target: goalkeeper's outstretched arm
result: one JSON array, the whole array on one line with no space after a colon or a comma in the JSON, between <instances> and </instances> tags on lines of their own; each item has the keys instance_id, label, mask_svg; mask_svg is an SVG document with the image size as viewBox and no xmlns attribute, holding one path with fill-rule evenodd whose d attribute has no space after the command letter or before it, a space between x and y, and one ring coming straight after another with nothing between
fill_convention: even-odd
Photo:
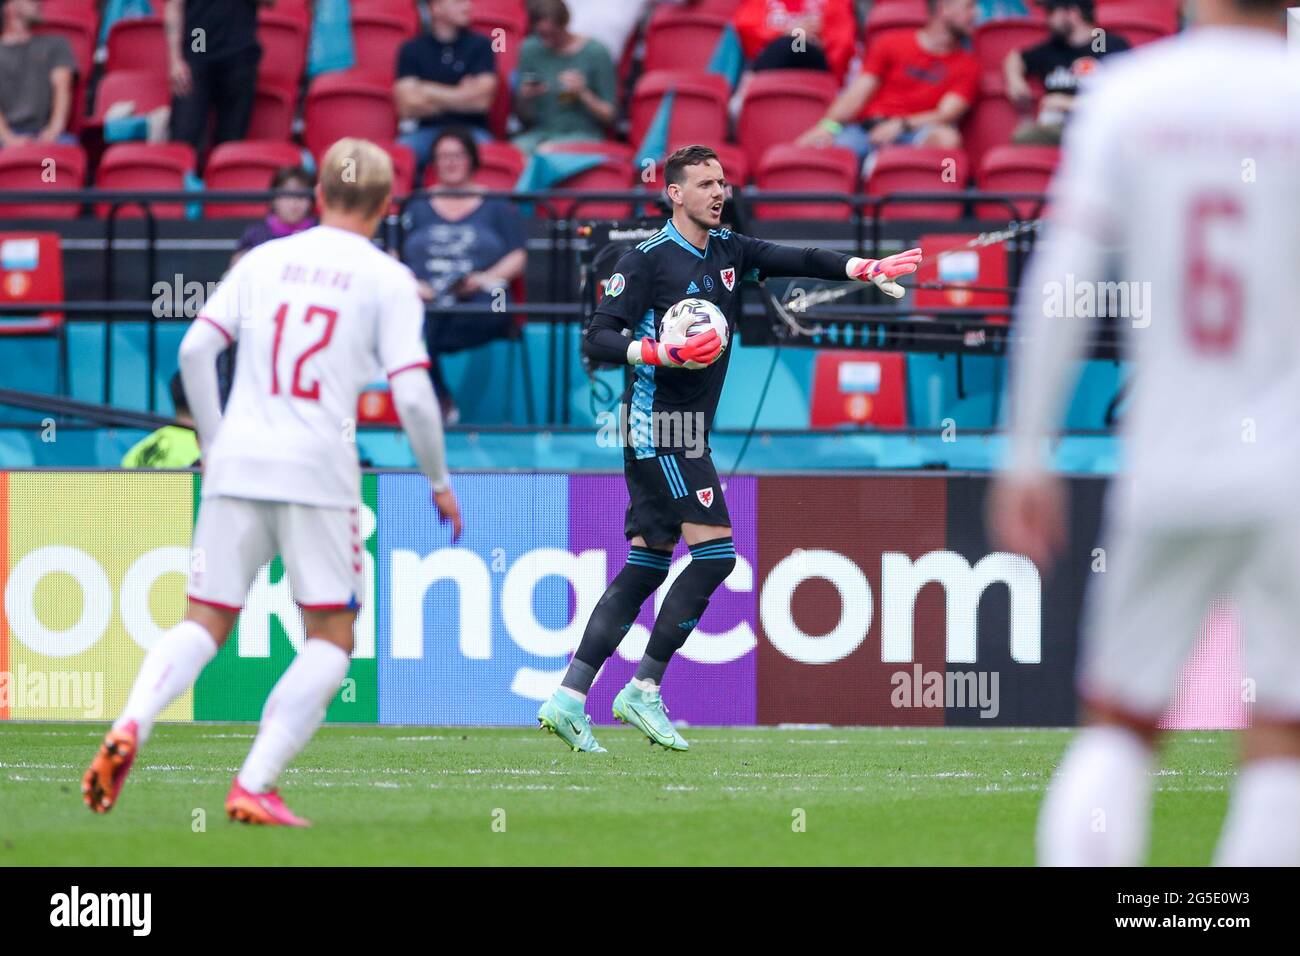
<instances>
[{"instance_id":1,"label":"goalkeeper's outstretched arm","mask_svg":"<svg viewBox=\"0 0 1300 956\"><path fill-rule=\"evenodd\" d=\"M824 249L783 245L743 236L746 265L760 277L799 276L829 280L849 279L873 283L892 298L901 298L906 290L895 280L918 270L922 257L921 249L915 248L880 260L849 256Z\"/></svg>"}]
</instances>

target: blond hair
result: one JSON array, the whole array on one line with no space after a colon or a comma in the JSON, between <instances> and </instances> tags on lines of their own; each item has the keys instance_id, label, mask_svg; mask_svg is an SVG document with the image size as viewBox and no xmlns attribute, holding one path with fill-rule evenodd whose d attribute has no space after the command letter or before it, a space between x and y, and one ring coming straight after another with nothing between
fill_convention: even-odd
<instances>
[{"instance_id":1,"label":"blond hair","mask_svg":"<svg viewBox=\"0 0 1300 956\"><path fill-rule=\"evenodd\" d=\"M364 139L349 137L338 140L327 151L321 162L319 178L325 207L337 211L355 213L367 218L374 215L386 206L393 186L393 168L391 158L382 148Z\"/></svg>"}]
</instances>

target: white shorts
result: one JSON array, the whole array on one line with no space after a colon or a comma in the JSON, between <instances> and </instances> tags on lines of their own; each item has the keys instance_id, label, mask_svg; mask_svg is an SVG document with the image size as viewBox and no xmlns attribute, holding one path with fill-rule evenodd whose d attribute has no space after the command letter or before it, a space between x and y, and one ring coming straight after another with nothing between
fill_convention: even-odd
<instances>
[{"instance_id":1,"label":"white shorts","mask_svg":"<svg viewBox=\"0 0 1300 956\"><path fill-rule=\"evenodd\" d=\"M282 556L294 599L304 610L338 610L359 608L364 591L362 546L357 509L335 508L222 496L202 498L192 546L188 596L198 602L233 611L240 611L258 571L276 555Z\"/></svg>"},{"instance_id":2,"label":"white shorts","mask_svg":"<svg viewBox=\"0 0 1300 956\"><path fill-rule=\"evenodd\" d=\"M1270 524L1191 530L1116 529L1108 538L1105 572L1096 574L1089 595L1079 676L1080 697L1153 721L1169 706L1212 599L1227 597L1236 602L1243 631L1246 681L1242 693L1253 692L1255 712L1259 718L1288 721L1300 720L1300 521L1289 517Z\"/></svg>"}]
</instances>

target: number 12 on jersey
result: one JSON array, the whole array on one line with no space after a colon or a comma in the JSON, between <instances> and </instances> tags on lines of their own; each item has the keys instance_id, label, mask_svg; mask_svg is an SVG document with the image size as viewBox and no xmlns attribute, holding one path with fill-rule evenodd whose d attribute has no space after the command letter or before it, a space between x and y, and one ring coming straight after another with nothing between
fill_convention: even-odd
<instances>
[{"instance_id":1,"label":"number 12 on jersey","mask_svg":"<svg viewBox=\"0 0 1300 956\"><path fill-rule=\"evenodd\" d=\"M320 331L319 337L302 350L294 363L289 393L294 397L315 401L320 401L320 383L315 380L308 384L303 383L303 367L306 360L327 346L333 334L338 315L336 310L314 305L307 308L302 320L303 327L316 326ZM279 372L280 355L289 309L289 303L281 303L274 316L275 330L272 349L271 368L271 395L281 395ZM324 320L320 323L314 322L318 317Z\"/></svg>"}]
</instances>

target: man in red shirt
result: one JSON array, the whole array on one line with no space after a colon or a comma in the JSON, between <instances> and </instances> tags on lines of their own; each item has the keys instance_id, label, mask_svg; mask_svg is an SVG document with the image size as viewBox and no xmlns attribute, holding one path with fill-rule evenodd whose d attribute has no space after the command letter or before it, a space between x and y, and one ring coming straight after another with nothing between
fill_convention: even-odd
<instances>
[{"instance_id":1,"label":"man in red shirt","mask_svg":"<svg viewBox=\"0 0 1300 956\"><path fill-rule=\"evenodd\" d=\"M976 96L979 78L979 63L965 47L976 18L976 0L929 0L930 18L926 26L915 32L894 32L869 43L863 68L831 105L825 117L798 139L801 145L825 146L833 143L853 149L862 157L880 146L895 144L957 148L962 144L958 124Z\"/></svg>"},{"instance_id":2,"label":"man in red shirt","mask_svg":"<svg viewBox=\"0 0 1300 956\"><path fill-rule=\"evenodd\" d=\"M828 70L841 83L856 46L857 25L851 0L742 0L733 15L733 23L740 38L746 59L754 70L775 69L807 69Z\"/></svg>"}]
</instances>

